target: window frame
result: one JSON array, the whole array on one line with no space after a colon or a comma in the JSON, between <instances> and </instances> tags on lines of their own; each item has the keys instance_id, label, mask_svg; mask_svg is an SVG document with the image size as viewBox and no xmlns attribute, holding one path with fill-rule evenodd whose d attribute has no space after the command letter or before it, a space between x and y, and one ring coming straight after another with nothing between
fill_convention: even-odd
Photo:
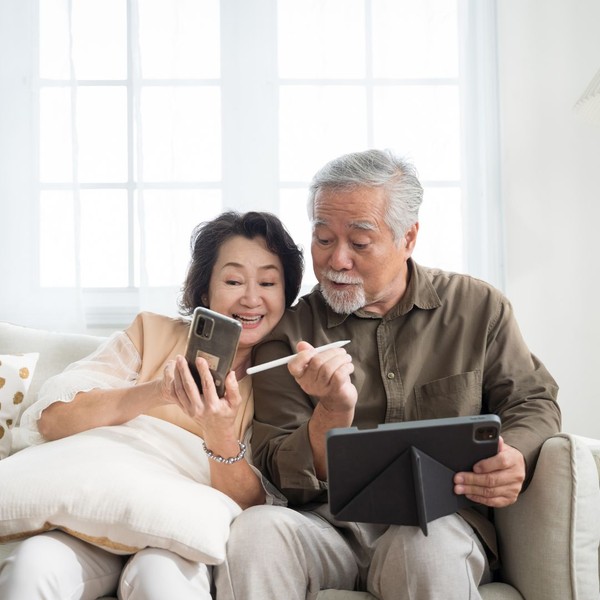
<instances>
[{"instance_id":1,"label":"window frame","mask_svg":"<svg viewBox=\"0 0 600 600\"><path fill-rule=\"evenodd\" d=\"M278 115L278 86L298 83L279 78L277 73L276 0L263 0L255 5L245 0L221 1L221 98L223 113L230 115L222 120L222 181L214 183L221 186L224 208L279 212L279 189L305 189L307 182L281 182L278 173L278 136L277 119L257 119L256 115ZM1 119L6 135L0 136L0 203L11 202L11 219L26 225L20 229L5 221L1 229L0 250L8 257L12 248L19 248L22 269L13 269L4 264L5 278L13 289L20 289L24 300L17 306L8 306L7 316L19 322L27 321L26 314L41 305L55 303L62 295L61 290L39 287L39 199L41 188L50 189L53 184L40 185L37 136L40 82L37 78L38 33L37 28L38 0L5 0L0 9L0 52L12 58L0 67L0 82L11 90L11 94L0 94ZM466 271L504 289L504 253L500 174L496 31L496 1L458 0L459 9L461 130L461 186L466 209L464 215ZM179 292L173 285L142 291L133 285L133 250L129 247L130 285L124 288L83 289L77 308L84 313L88 330L107 330L124 327L143 306L150 306ZM132 234L133 196L137 187L150 188L164 184L135 183L133 157L134 131L134 81L128 76L128 146L129 158L127 190ZM131 0L127 0L128 19L131 24ZM174 182L170 187L175 188L194 184ZM53 323L60 327L60 316L52 314ZM264 86L254 85L257 77L269 84ZM261 70L250 72L248 64L258 65ZM128 52L129 73L132 69L131 47ZM372 0L364 0L367 12ZM371 139L372 144L372 123L368 123ZM253 162L245 160L251 152ZM263 35L255 36L258 27Z\"/></svg>"}]
</instances>

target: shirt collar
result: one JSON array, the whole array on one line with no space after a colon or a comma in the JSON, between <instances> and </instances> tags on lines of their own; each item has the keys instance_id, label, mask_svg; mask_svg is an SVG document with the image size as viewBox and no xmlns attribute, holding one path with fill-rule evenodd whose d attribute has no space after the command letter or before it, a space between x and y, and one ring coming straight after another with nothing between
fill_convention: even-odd
<instances>
[{"instance_id":1,"label":"shirt collar","mask_svg":"<svg viewBox=\"0 0 600 600\"><path fill-rule=\"evenodd\" d=\"M409 282L406 290L404 294L397 304L383 317L384 320L390 320L408 313L415 307L426 310L433 309L441 306L441 301L437 293L434 288L429 276L427 270L420 266L410 257L407 262L409 273ZM347 319L349 315L336 313L326 303L327 319L327 324L328 328L334 327L341 324ZM360 318L382 318L380 315L376 315L360 309L353 314Z\"/></svg>"}]
</instances>

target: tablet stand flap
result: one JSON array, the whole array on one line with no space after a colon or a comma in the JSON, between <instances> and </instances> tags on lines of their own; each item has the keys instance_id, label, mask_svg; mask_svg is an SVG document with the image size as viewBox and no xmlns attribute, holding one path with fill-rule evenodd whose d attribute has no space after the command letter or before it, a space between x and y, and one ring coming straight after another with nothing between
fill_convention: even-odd
<instances>
[{"instance_id":1,"label":"tablet stand flap","mask_svg":"<svg viewBox=\"0 0 600 600\"><path fill-rule=\"evenodd\" d=\"M337 520L371 523L419 526L427 536L427 523L437 518L456 512L459 508L459 497L453 493L453 471L412 445L403 452L370 481L365 483L359 491L353 494L333 515Z\"/></svg>"},{"instance_id":2,"label":"tablet stand flap","mask_svg":"<svg viewBox=\"0 0 600 600\"><path fill-rule=\"evenodd\" d=\"M453 491L453 481L454 471L415 447L411 445L410 450L415 491L415 500L418 517L418 523L425 535L427 535L427 523L440 517L455 513L459 510L459 498Z\"/></svg>"},{"instance_id":3,"label":"tablet stand flap","mask_svg":"<svg viewBox=\"0 0 600 600\"><path fill-rule=\"evenodd\" d=\"M418 514L416 505L412 461L409 449L406 449L372 479L364 483L361 489L354 493L350 491L345 503L338 510L332 512L338 520L385 524L410 525L418 525Z\"/></svg>"}]
</instances>

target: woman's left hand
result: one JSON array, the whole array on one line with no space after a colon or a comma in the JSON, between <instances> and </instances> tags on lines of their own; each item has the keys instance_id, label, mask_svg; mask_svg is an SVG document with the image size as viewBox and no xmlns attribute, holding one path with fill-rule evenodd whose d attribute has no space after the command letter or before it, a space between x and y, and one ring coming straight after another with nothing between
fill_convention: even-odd
<instances>
[{"instance_id":1,"label":"woman's left hand","mask_svg":"<svg viewBox=\"0 0 600 600\"><path fill-rule=\"evenodd\" d=\"M238 409L242 403L235 371L230 371L225 380L225 394L221 399L218 395L206 360L200 357L195 360L202 384L202 395L195 382L186 360L183 356L177 356L175 360L168 364L165 370L164 381L169 403L177 404L185 413L202 426L205 431L222 432L230 432L234 424Z\"/></svg>"}]
</instances>

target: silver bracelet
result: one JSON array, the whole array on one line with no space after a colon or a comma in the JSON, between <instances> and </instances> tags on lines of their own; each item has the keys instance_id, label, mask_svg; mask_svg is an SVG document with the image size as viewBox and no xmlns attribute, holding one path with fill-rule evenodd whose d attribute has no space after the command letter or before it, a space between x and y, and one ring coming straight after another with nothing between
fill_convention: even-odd
<instances>
[{"instance_id":1,"label":"silver bracelet","mask_svg":"<svg viewBox=\"0 0 600 600\"><path fill-rule=\"evenodd\" d=\"M246 453L247 445L238 440L240 451L236 456L226 458L219 455L214 454L210 449L208 449L204 441L202 443L203 448L209 459L211 459L219 463L226 464L232 464L237 462L243 459Z\"/></svg>"}]
</instances>

